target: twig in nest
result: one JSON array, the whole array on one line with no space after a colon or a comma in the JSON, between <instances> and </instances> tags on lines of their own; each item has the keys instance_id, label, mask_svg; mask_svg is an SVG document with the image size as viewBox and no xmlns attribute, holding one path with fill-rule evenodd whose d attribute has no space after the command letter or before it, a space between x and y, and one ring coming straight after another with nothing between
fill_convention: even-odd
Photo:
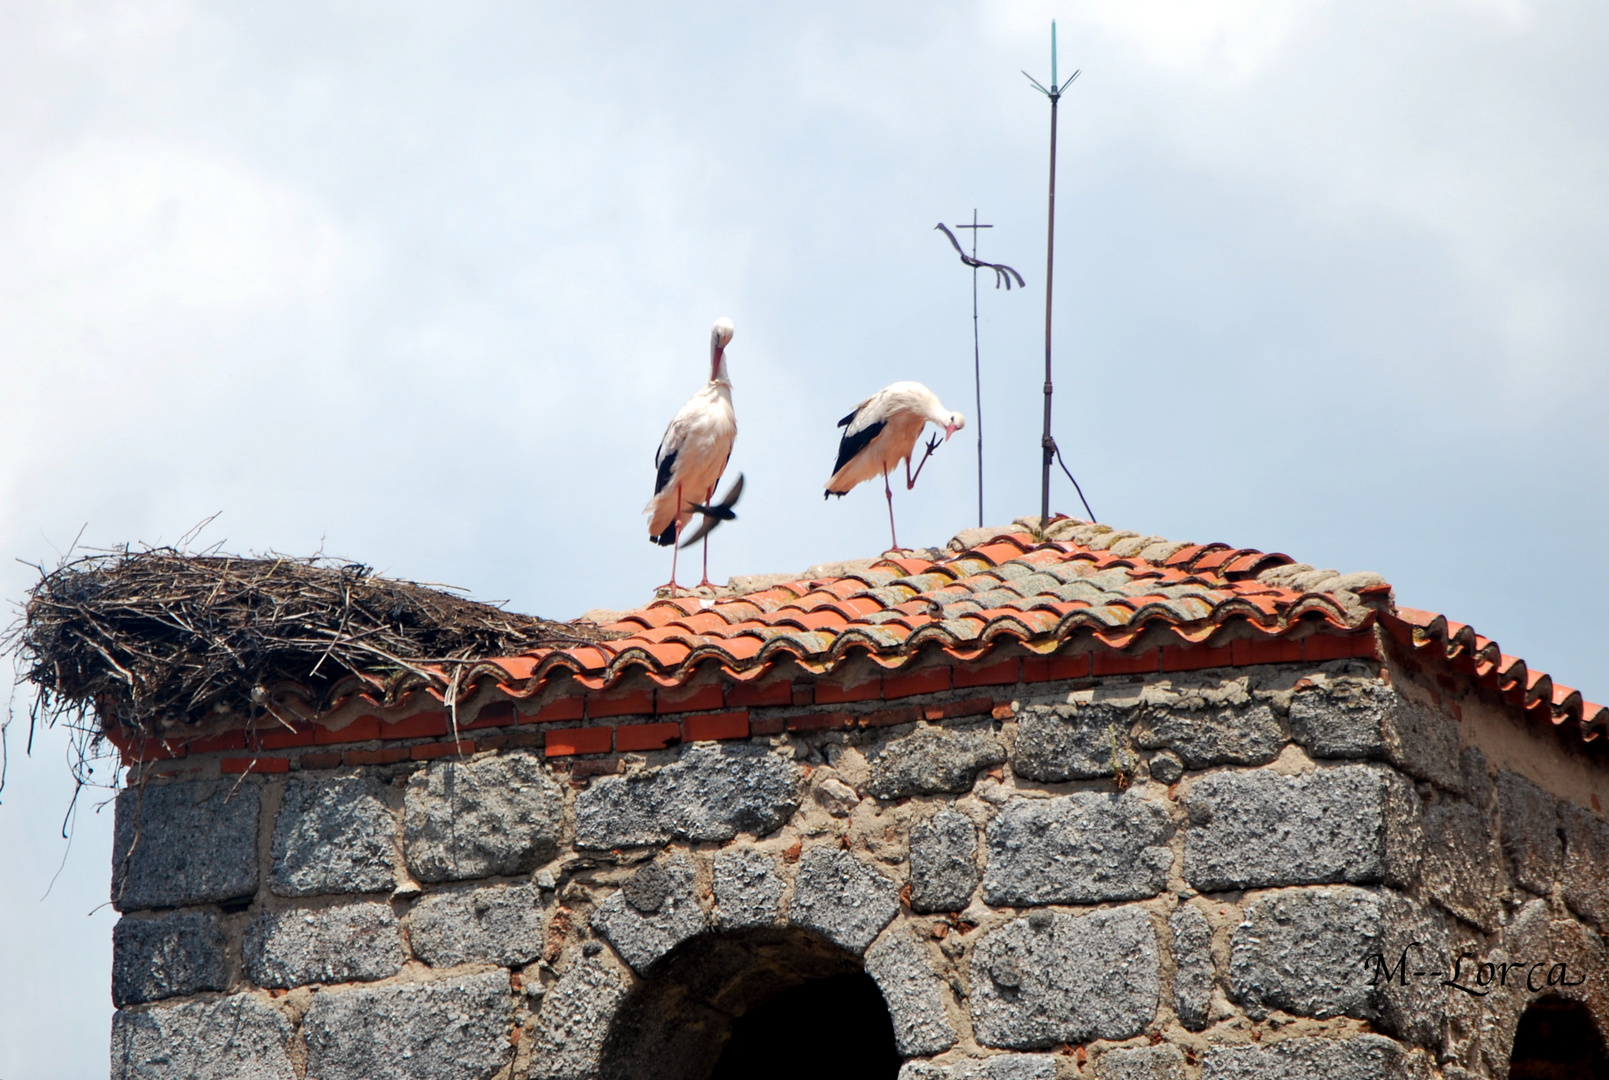
<instances>
[{"instance_id":1,"label":"twig in nest","mask_svg":"<svg viewBox=\"0 0 1609 1080\"><path fill-rule=\"evenodd\" d=\"M270 698L276 685L294 685L317 711L348 689L352 675L380 682L385 705L420 685L445 687L454 709L466 667L479 660L542 648L595 642L613 636L595 628L525 616L412 582L379 577L364 565L323 558L243 558L218 554L190 555L172 548L118 549L69 559L52 571L41 570L21 619L0 642L37 693L29 715L53 723L64 718L94 744L103 726L119 724L148 737L227 714L256 716L266 712L285 722Z\"/></svg>"}]
</instances>

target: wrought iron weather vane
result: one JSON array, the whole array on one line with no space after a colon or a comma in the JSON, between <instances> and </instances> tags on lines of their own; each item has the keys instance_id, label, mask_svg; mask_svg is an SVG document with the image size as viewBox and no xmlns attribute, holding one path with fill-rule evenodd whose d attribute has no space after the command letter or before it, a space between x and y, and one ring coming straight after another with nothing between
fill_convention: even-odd
<instances>
[{"instance_id":1,"label":"wrought iron weather vane","mask_svg":"<svg viewBox=\"0 0 1609 1080\"><path fill-rule=\"evenodd\" d=\"M1057 151L1057 125L1059 98L1081 72L1077 69L1064 83L1058 83L1056 37L1056 25L1053 19L1051 29L1051 84L1048 89L1026 72L1022 72L1036 88L1050 100L1051 110L1049 184L1045 326L1044 425L1042 439L1042 481L1041 528L1049 518L1049 494L1052 462L1058 462L1071 480L1092 522L1094 516L1076 480L1068 470L1052 435L1052 312L1055 224L1055 194Z\"/></svg>"},{"instance_id":2,"label":"wrought iron weather vane","mask_svg":"<svg viewBox=\"0 0 1609 1080\"><path fill-rule=\"evenodd\" d=\"M972 224L957 224L956 229L972 229L972 252L969 257L951 230L941 223L934 228L944 232L960 256L962 263L972 269L972 298L974 333L975 415L977 430L978 483L978 527L984 526L983 490L984 486L983 467L983 439L981 410L981 371L978 318L977 270L981 268L991 269L995 272L997 290L1003 284L1008 291L1015 285L1021 288L1026 284L1019 273L1008 265L983 262L977 258L977 230L993 228L991 224L978 224L975 208Z\"/></svg>"}]
</instances>

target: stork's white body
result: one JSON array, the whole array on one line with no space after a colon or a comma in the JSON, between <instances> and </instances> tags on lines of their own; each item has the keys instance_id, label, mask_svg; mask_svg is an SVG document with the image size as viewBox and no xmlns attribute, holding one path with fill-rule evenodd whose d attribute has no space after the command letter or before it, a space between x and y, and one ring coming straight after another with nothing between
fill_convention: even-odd
<instances>
[{"instance_id":1,"label":"stork's white body","mask_svg":"<svg viewBox=\"0 0 1609 1080\"><path fill-rule=\"evenodd\" d=\"M709 503L729 459L737 431L724 349L734 333L729 319L717 320L711 335L710 379L675 415L666 430L655 456L656 476L655 494L643 511L649 516L649 538L657 544L672 545L695 512L692 505ZM671 587L675 586L674 557Z\"/></svg>"},{"instance_id":2,"label":"stork's white body","mask_svg":"<svg viewBox=\"0 0 1609 1080\"><path fill-rule=\"evenodd\" d=\"M695 513L690 504L706 502L723 474L734 443L737 430L729 382L725 381L723 365L722 380L709 382L680 409L667 428L655 458L656 468L674 454L666 482L654 496L644 511L650 515L649 533L652 538L662 536L674 521L678 527L686 525ZM679 509L677 488L681 491Z\"/></svg>"},{"instance_id":3,"label":"stork's white body","mask_svg":"<svg viewBox=\"0 0 1609 1080\"><path fill-rule=\"evenodd\" d=\"M932 392L921 383L906 381L892 384L859 404L847 419L836 470L826 485L827 494L843 495L862 482L893 472L902 460L909 462L919 435L929 421L946 430L946 438L964 425L964 418L947 410ZM869 440L864 435L875 428ZM850 455L844 460L846 449Z\"/></svg>"},{"instance_id":4,"label":"stork's white body","mask_svg":"<svg viewBox=\"0 0 1609 1080\"><path fill-rule=\"evenodd\" d=\"M825 494L842 496L858 484L882 475L888 500L893 546L897 548L892 509L892 494L887 477L904 460L909 490L916 482L910 471L910 461L917 440L928 421L944 429L946 440L966 424L961 414L947 410L933 392L918 382L902 381L890 385L856 406L855 410L838 423L844 429L834 473L825 486Z\"/></svg>"}]
</instances>

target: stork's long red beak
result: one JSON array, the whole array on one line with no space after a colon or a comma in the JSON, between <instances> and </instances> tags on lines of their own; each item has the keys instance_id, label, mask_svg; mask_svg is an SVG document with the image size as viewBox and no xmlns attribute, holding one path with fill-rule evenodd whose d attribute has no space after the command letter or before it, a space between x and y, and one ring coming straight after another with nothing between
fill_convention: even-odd
<instances>
[{"instance_id":1,"label":"stork's long red beak","mask_svg":"<svg viewBox=\"0 0 1609 1080\"><path fill-rule=\"evenodd\" d=\"M724 348L717 346L714 352L710 377L710 381L715 381L718 377L721 364L724 354Z\"/></svg>"},{"instance_id":2,"label":"stork's long red beak","mask_svg":"<svg viewBox=\"0 0 1609 1080\"><path fill-rule=\"evenodd\" d=\"M957 425L951 424L947 424L945 427L945 436L946 440L951 437L958 428Z\"/></svg>"}]
</instances>

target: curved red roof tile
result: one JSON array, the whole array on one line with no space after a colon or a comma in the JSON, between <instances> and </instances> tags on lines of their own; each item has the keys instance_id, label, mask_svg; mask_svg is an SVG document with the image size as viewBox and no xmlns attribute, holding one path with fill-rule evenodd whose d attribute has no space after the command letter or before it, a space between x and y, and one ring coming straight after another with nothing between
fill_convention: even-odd
<instances>
[{"instance_id":1,"label":"curved red roof tile","mask_svg":"<svg viewBox=\"0 0 1609 1080\"><path fill-rule=\"evenodd\" d=\"M1045 540L1018 527L999 531L967 549L952 541L953 550L936 558L893 556L838 576L801 579L742 594L658 598L636 611L611 613L609 627L623 636L595 644L538 649L477 664L459 673L458 689L466 698L489 681L513 697L530 697L569 678L594 691L638 671L660 686L676 687L710 664L730 679L749 682L787 661L823 675L857 657L894 672L906 667L929 647L966 664L1011 645L1045 657L1072 643L1075 650L1200 645L1262 662L1290 655L1289 648L1255 651L1273 641L1296 649L1315 624L1329 634L1357 634L1379 625L1408 651L1434 654L1438 662L1532 714L1576 726L1589 741L1609 728L1609 711L1500 651L1494 642L1438 614L1395 606L1389 585L1375 575L1317 571L1282 554L1218 544L1177 544L1068 519L1054 521ZM352 685L372 700L385 686L370 679ZM435 697L448 687L451 673L443 668ZM350 708L361 700L347 692Z\"/></svg>"},{"instance_id":2,"label":"curved red roof tile","mask_svg":"<svg viewBox=\"0 0 1609 1080\"><path fill-rule=\"evenodd\" d=\"M1477 635L1468 625L1450 621L1444 615L1415 609L1395 607L1380 616L1383 624L1396 640L1416 652L1426 653L1451 666L1464 670L1481 686L1509 697L1514 704L1546 712L1552 724L1574 723L1585 741L1594 741L1609 730L1609 708L1589 701L1572 688L1556 685L1543 673L1531 671L1522 659L1501 653L1494 641Z\"/></svg>"}]
</instances>

